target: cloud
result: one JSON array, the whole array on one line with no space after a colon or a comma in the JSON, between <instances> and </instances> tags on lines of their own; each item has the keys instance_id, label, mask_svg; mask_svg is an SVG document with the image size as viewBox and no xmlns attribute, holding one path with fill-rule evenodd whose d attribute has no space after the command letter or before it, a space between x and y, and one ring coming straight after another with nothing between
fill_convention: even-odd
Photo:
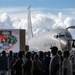
<instances>
[{"instance_id":1,"label":"cloud","mask_svg":"<svg viewBox=\"0 0 75 75\"><path fill-rule=\"evenodd\" d=\"M12 17L19 16L17 17L22 18L27 17L28 9L27 8L29 7L0 7L0 11L1 9L0 14L7 13ZM42 13L44 11L41 11L45 9L43 8L32 8L32 10L30 10L34 13L32 14L38 13ZM11 11L11 9L12 9L12 10Z\"/></svg>"},{"instance_id":2,"label":"cloud","mask_svg":"<svg viewBox=\"0 0 75 75\"><path fill-rule=\"evenodd\" d=\"M13 28L11 18L9 17L10 16L5 13L4 13L0 15L0 29L12 29Z\"/></svg>"},{"instance_id":3,"label":"cloud","mask_svg":"<svg viewBox=\"0 0 75 75\"><path fill-rule=\"evenodd\" d=\"M37 31L38 34L43 32L47 32L46 31L51 29L52 26L55 22L51 17L45 14L37 14L33 16L36 16L32 18L33 31L36 31L34 33Z\"/></svg>"},{"instance_id":4,"label":"cloud","mask_svg":"<svg viewBox=\"0 0 75 75\"><path fill-rule=\"evenodd\" d=\"M68 9L64 8L66 9L53 8L39 8L33 7L35 8L31 7L31 10L32 14L40 14L38 13L43 14L44 13L48 14L50 12L56 15L57 14L60 12L61 12L65 15L63 16L70 16L71 18L71 15L74 19L75 17L74 18L75 12L75 8L66 8ZM18 16L20 18L28 17L27 16L28 11L27 8L29 7L0 7L0 11L1 9L0 14L4 13L8 13L9 15L13 17ZM11 11L11 9L12 9L12 10Z\"/></svg>"},{"instance_id":5,"label":"cloud","mask_svg":"<svg viewBox=\"0 0 75 75\"><path fill-rule=\"evenodd\" d=\"M52 13L46 14L42 13L44 14L36 13L38 14L32 14L32 24L34 35L37 35L52 29L53 28L65 28L66 30L66 27L73 25L75 25L75 19L71 17L67 16L68 17L63 17L65 16L61 13L63 12L59 12L57 15L51 14ZM26 29L27 31L27 25L28 21L27 23L27 17L23 18L18 18L17 16L13 17L12 18L9 14L5 13L2 13L0 16L0 29Z\"/></svg>"}]
</instances>

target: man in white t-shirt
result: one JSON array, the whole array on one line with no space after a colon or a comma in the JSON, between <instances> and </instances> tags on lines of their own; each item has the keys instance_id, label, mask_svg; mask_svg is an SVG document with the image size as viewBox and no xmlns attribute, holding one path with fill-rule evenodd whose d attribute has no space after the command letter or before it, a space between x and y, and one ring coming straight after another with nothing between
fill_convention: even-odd
<instances>
[{"instance_id":1,"label":"man in white t-shirt","mask_svg":"<svg viewBox=\"0 0 75 75\"><path fill-rule=\"evenodd\" d=\"M69 51L65 51L63 55L64 59L62 65L62 75L72 75L72 62L69 57L70 54Z\"/></svg>"}]
</instances>

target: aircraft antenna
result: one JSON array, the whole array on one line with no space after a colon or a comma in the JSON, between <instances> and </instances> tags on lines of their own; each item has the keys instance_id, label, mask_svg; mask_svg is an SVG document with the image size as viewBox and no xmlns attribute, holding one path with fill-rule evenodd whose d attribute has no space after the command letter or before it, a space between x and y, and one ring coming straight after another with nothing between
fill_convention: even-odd
<instances>
[{"instance_id":1,"label":"aircraft antenna","mask_svg":"<svg viewBox=\"0 0 75 75\"><path fill-rule=\"evenodd\" d=\"M28 39L31 39L33 36L32 28L31 17L31 8L30 10L31 6L31 5L27 8L28 10Z\"/></svg>"}]
</instances>

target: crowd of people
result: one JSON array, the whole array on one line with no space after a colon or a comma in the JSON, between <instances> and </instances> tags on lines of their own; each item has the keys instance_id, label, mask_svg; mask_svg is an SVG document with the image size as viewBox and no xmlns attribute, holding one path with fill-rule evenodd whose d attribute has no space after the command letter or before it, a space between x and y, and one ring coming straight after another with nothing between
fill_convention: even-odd
<instances>
[{"instance_id":1,"label":"crowd of people","mask_svg":"<svg viewBox=\"0 0 75 75\"><path fill-rule=\"evenodd\" d=\"M0 55L0 75L75 75L75 52L74 55L71 55L69 51L65 51L63 52L58 50L58 48L54 46L55 47L51 47L51 53L50 51L46 52L42 52L42 51L37 52L31 51L33 52L27 52L21 51L17 53L13 53L11 50L7 55L6 51L2 51L2 53Z\"/></svg>"}]
</instances>

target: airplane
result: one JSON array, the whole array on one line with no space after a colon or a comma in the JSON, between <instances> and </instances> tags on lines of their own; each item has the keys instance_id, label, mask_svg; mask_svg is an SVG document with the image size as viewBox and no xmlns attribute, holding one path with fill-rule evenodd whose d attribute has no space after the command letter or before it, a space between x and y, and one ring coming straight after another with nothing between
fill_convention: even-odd
<instances>
[{"instance_id":1,"label":"airplane","mask_svg":"<svg viewBox=\"0 0 75 75\"><path fill-rule=\"evenodd\" d=\"M28 14L28 39L29 51L37 51L35 52L40 51L44 51L42 52L50 51L50 47L56 46L57 48L58 46L58 50L65 51L66 50L70 50L68 51L72 50L72 46L73 40L71 33L66 29L59 28L55 29L52 30L37 36L33 37L32 28L31 19L30 6L28 9L29 13Z\"/></svg>"},{"instance_id":2,"label":"airplane","mask_svg":"<svg viewBox=\"0 0 75 75\"><path fill-rule=\"evenodd\" d=\"M56 46L57 48L58 46L58 49L63 51L66 50L71 50L72 48L72 35L69 33L70 32L64 29L61 29L57 28L59 29L54 29L43 34L32 38L28 40L28 44L30 49L28 50L33 51L33 50L40 51L50 51L50 47ZM70 46L69 44L70 41ZM68 47L69 47L69 48L68 49Z\"/></svg>"}]
</instances>

